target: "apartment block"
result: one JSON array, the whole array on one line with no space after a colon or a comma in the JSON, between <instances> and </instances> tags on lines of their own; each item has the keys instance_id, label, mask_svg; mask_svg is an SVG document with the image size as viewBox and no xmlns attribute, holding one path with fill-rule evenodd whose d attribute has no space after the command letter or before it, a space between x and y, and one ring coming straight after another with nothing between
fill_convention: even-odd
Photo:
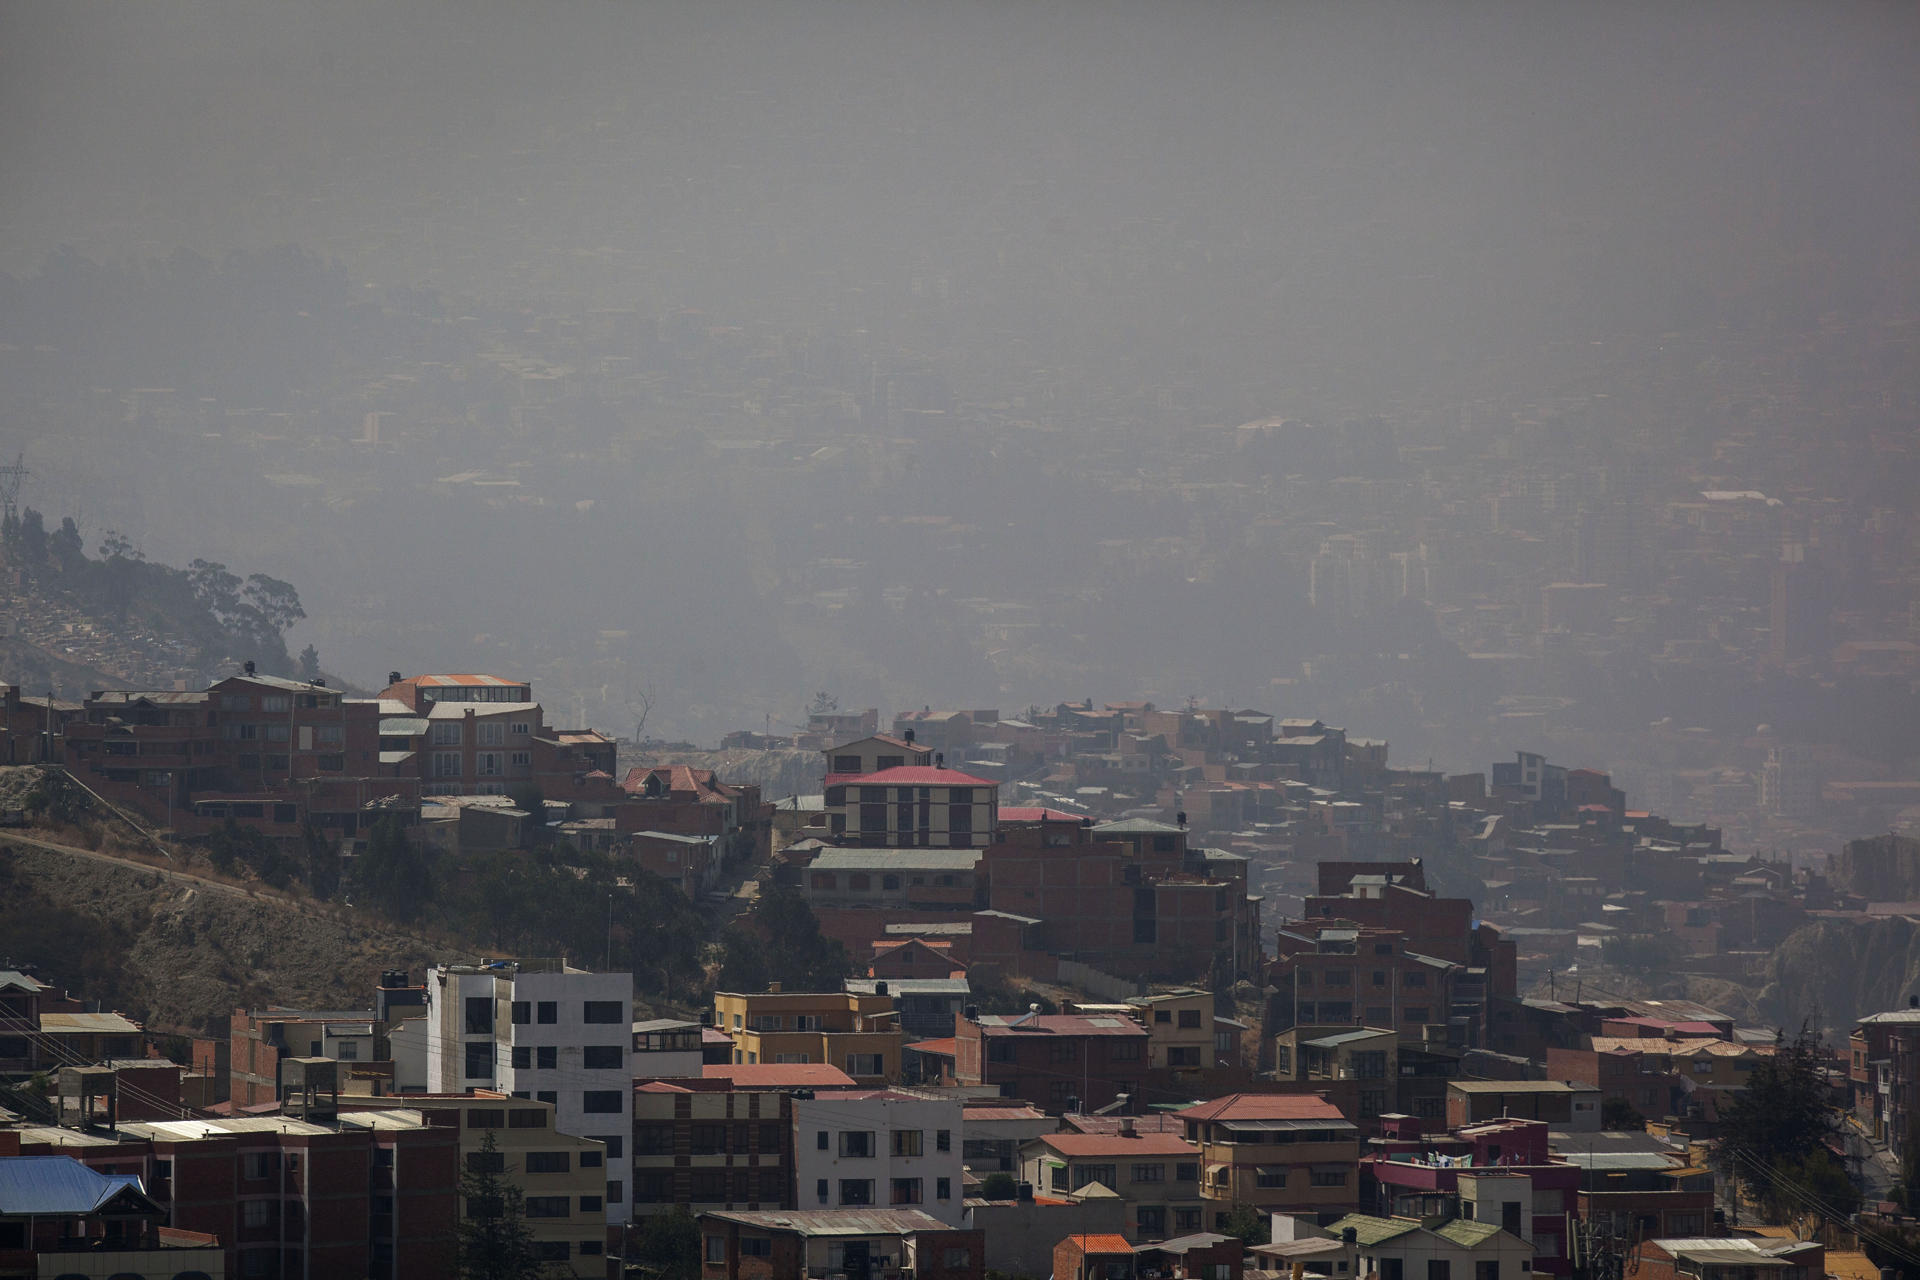
<instances>
[{"instance_id":1,"label":"apartment block","mask_svg":"<svg viewBox=\"0 0 1920 1280\"><path fill-rule=\"evenodd\" d=\"M793 1157L797 1207L808 1209L887 1207L917 1209L955 1228L964 1221L963 1110L958 1098L898 1089L840 1091L795 1098L791 1106L795 1136Z\"/></svg>"},{"instance_id":2,"label":"apartment block","mask_svg":"<svg viewBox=\"0 0 1920 1280\"><path fill-rule=\"evenodd\" d=\"M1180 1112L1188 1140L1199 1147L1203 1169L1202 1195L1214 1220L1209 1225L1218 1231L1235 1205L1248 1204L1264 1212L1313 1213L1324 1221L1356 1209L1359 1201L1357 1162L1360 1146L1357 1126L1329 1101L1315 1096L1237 1094L1203 1103Z\"/></svg>"},{"instance_id":3,"label":"apartment block","mask_svg":"<svg viewBox=\"0 0 1920 1280\"><path fill-rule=\"evenodd\" d=\"M756 993L715 992L713 1009L715 1026L734 1037L733 1062L738 1065L827 1064L838 1068L863 1085L878 1086L899 1080L903 1039L892 995L845 992L785 992L776 983L769 991Z\"/></svg>"},{"instance_id":4,"label":"apartment block","mask_svg":"<svg viewBox=\"0 0 1920 1280\"><path fill-rule=\"evenodd\" d=\"M547 958L433 967L428 971L426 1045L428 1093L456 1093L484 1089L552 1104L555 1131L601 1142L606 1148L606 1222L620 1225L629 1219L627 1160L613 1152L623 1150L631 1125L632 978L629 973L592 973Z\"/></svg>"}]
</instances>

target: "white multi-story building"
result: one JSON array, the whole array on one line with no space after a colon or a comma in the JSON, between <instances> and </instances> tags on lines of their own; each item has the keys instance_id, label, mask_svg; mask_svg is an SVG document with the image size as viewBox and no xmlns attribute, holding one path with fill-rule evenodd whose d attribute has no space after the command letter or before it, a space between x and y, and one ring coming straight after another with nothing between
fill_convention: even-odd
<instances>
[{"instance_id":1,"label":"white multi-story building","mask_svg":"<svg viewBox=\"0 0 1920 1280\"><path fill-rule=\"evenodd\" d=\"M904 1089L823 1092L813 1099L796 1098L793 1104L796 1205L801 1210L871 1207L917 1209L955 1227L963 1225L964 1206L962 1144L963 1109L960 1100Z\"/></svg>"},{"instance_id":2,"label":"white multi-story building","mask_svg":"<svg viewBox=\"0 0 1920 1280\"><path fill-rule=\"evenodd\" d=\"M552 1103L557 1132L594 1139L606 1144L606 1214L609 1223L630 1222L628 1139L632 1128L632 974L577 970L550 958L432 967L427 979L427 1088L430 1093L459 1093L481 1088Z\"/></svg>"}]
</instances>

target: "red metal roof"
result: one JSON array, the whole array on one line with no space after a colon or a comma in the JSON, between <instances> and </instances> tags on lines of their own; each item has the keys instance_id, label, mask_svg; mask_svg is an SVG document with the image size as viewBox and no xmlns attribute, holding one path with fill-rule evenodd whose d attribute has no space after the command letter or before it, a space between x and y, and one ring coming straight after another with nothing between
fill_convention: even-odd
<instances>
[{"instance_id":1,"label":"red metal roof","mask_svg":"<svg viewBox=\"0 0 1920 1280\"><path fill-rule=\"evenodd\" d=\"M1184 1120L1208 1121L1215 1120L1299 1119L1345 1120L1344 1116L1334 1104L1316 1095L1248 1094L1234 1094L1182 1110L1177 1114Z\"/></svg>"},{"instance_id":2,"label":"red metal roof","mask_svg":"<svg viewBox=\"0 0 1920 1280\"><path fill-rule=\"evenodd\" d=\"M1055 822L1080 823L1080 816L1044 807L1034 807L1016 806L1000 808L998 812L999 819L1003 822L1021 822L1028 823Z\"/></svg>"},{"instance_id":3,"label":"red metal roof","mask_svg":"<svg viewBox=\"0 0 1920 1280\"><path fill-rule=\"evenodd\" d=\"M953 1036L922 1041L902 1046L906 1049L924 1053L934 1054L951 1057L956 1055L956 1040Z\"/></svg>"},{"instance_id":4,"label":"red metal roof","mask_svg":"<svg viewBox=\"0 0 1920 1280\"><path fill-rule=\"evenodd\" d=\"M728 1080L738 1088L803 1087L852 1087L855 1082L848 1074L829 1064L708 1064L703 1067L703 1077L710 1080Z\"/></svg>"},{"instance_id":5,"label":"red metal roof","mask_svg":"<svg viewBox=\"0 0 1920 1280\"><path fill-rule=\"evenodd\" d=\"M824 780L827 787L852 784L914 786L949 786L997 788L997 783L952 769L936 766L903 765L867 774L828 774Z\"/></svg>"}]
</instances>

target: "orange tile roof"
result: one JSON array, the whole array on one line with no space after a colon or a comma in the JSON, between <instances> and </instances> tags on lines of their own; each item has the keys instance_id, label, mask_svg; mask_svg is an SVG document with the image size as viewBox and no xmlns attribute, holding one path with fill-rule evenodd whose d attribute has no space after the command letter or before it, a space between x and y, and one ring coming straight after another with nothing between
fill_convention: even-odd
<instances>
[{"instance_id":1,"label":"orange tile roof","mask_svg":"<svg viewBox=\"0 0 1920 1280\"><path fill-rule=\"evenodd\" d=\"M1066 1238L1078 1246L1084 1254L1094 1254L1133 1253L1133 1247L1122 1234L1075 1234Z\"/></svg>"}]
</instances>

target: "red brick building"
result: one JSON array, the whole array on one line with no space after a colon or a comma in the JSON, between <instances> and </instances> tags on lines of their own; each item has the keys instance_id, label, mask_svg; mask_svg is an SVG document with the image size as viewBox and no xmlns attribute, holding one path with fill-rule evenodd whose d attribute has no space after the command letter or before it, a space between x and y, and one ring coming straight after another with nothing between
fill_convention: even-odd
<instances>
[{"instance_id":1,"label":"red brick building","mask_svg":"<svg viewBox=\"0 0 1920 1280\"><path fill-rule=\"evenodd\" d=\"M955 1019L955 1071L960 1084L998 1086L1002 1097L1023 1099L1047 1111L1069 1110L1069 1101L1077 1099L1082 1109L1094 1110L1112 1103L1118 1095L1135 1093L1147 1072L1148 1031L1128 1017L1029 1014L1011 1018L993 1014Z\"/></svg>"},{"instance_id":2,"label":"red brick building","mask_svg":"<svg viewBox=\"0 0 1920 1280\"><path fill-rule=\"evenodd\" d=\"M227 1249L226 1272L233 1276L375 1276L389 1279L453 1273L459 1132L448 1122L392 1128L360 1128L275 1115L268 1117L123 1124L110 1133L38 1129L46 1140L22 1143L22 1154L68 1154L97 1171L140 1174L152 1198L166 1210L166 1226L216 1236Z\"/></svg>"}]
</instances>

